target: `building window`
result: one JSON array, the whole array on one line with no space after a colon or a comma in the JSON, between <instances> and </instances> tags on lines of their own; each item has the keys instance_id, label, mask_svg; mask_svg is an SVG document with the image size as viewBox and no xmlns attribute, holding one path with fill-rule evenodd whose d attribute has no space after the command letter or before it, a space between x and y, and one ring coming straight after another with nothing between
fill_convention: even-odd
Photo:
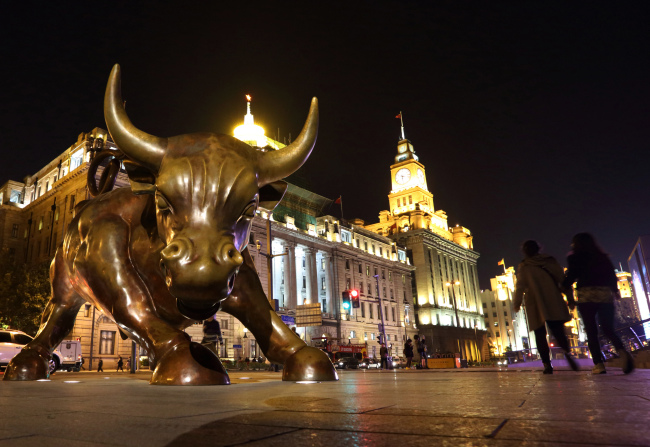
<instances>
[{"instance_id":1,"label":"building window","mask_svg":"<svg viewBox=\"0 0 650 447\"><path fill-rule=\"evenodd\" d=\"M494 302L491 303L491 304L493 308L496 307Z\"/></svg>"},{"instance_id":2,"label":"building window","mask_svg":"<svg viewBox=\"0 0 650 447\"><path fill-rule=\"evenodd\" d=\"M350 262L347 258L346 260L345 265L346 270L350 270Z\"/></svg>"},{"instance_id":3,"label":"building window","mask_svg":"<svg viewBox=\"0 0 650 447\"><path fill-rule=\"evenodd\" d=\"M509 326L509 322L507 321L505 321L505 326Z\"/></svg>"},{"instance_id":4,"label":"building window","mask_svg":"<svg viewBox=\"0 0 650 447\"><path fill-rule=\"evenodd\" d=\"M302 287L304 290L306 287L306 278L307 277L303 276Z\"/></svg>"},{"instance_id":5,"label":"building window","mask_svg":"<svg viewBox=\"0 0 650 447\"><path fill-rule=\"evenodd\" d=\"M500 335L499 331L497 331L496 330L495 335L497 338L501 336Z\"/></svg>"},{"instance_id":6,"label":"building window","mask_svg":"<svg viewBox=\"0 0 650 447\"><path fill-rule=\"evenodd\" d=\"M376 245L372 244L372 252L370 253L374 254L375 252L375 246Z\"/></svg>"},{"instance_id":7,"label":"building window","mask_svg":"<svg viewBox=\"0 0 650 447\"><path fill-rule=\"evenodd\" d=\"M369 272L370 272L369 266L366 266L366 275L369 276Z\"/></svg>"},{"instance_id":8,"label":"building window","mask_svg":"<svg viewBox=\"0 0 650 447\"><path fill-rule=\"evenodd\" d=\"M367 288L368 292L368 295L371 296L372 294L372 289L370 283L367 283L368 289Z\"/></svg>"},{"instance_id":9,"label":"building window","mask_svg":"<svg viewBox=\"0 0 650 447\"><path fill-rule=\"evenodd\" d=\"M351 289L351 285L350 278L346 278L346 288L347 290Z\"/></svg>"},{"instance_id":10,"label":"building window","mask_svg":"<svg viewBox=\"0 0 650 447\"><path fill-rule=\"evenodd\" d=\"M14 238L18 238L18 231L19 227L18 224L13 224L12 226L11 237Z\"/></svg>"},{"instance_id":11,"label":"building window","mask_svg":"<svg viewBox=\"0 0 650 447\"><path fill-rule=\"evenodd\" d=\"M362 265L360 262L358 265L358 273L361 274L362 274Z\"/></svg>"},{"instance_id":12,"label":"building window","mask_svg":"<svg viewBox=\"0 0 650 447\"><path fill-rule=\"evenodd\" d=\"M222 320L221 321L221 329L223 330L227 330L228 328L228 320L226 319Z\"/></svg>"},{"instance_id":13,"label":"building window","mask_svg":"<svg viewBox=\"0 0 650 447\"><path fill-rule=\"evenodd\" d=\"M322 277L321 280L321 288L322 290L326 290L326 288L325 277Z\"/></svg>"},{"instance_id":14,"label":"building window","mask_svg":"<svg viewBox=\"0 0 650 447\"><path fill-rule=\"evenodd\" d=\"M364 293L364 283L362 282L360 282L359 287L360 290L359 290L361 294Z\"/></svg>"},{"instance_id":15,"label":"building window","mask_svg":"<svg viewBox=\"0 0 650 447\"><path fill-rule=\"evenodd\" d=\"M385 299L387 295L386 294L386 289L387 288L383 287L383 293L382 295Z\"/></svg>"},{"instance_id":16,"label":"building window","mask_svg":"<svg viewBox=\"0 0 650 447\"><path fill-rule=\"evenodd\" d=\"M362 302L360 307L361 311L361 314L362 318L365 318L365 303Z\"/></svg>"},{"instance_id":17,"label":"building window","mask_svg":"<svg viewBox=\"0 0 650 447\"><path fill-rule=\"evenodd\" d=\"M370 319L374 319L373 312L373 307L372 303L368 303L369 317Z\"/></svg>"},{"instance_id":18,"label":"building window","mask_svg":"<svg viewBox=\"0 0 650 447\"><path fill-rule=\"evenodd\" d=\"M356 332L353 330L351 330L350 333L350 338L356 338L355 335L356 337Z\"/></svg>"},{"instance_id":19,"label":"building window","mask_svg":"<svg viewBox=\"0 0 650 447\"><path fill-rule=\"evenodd\" d=\"M497 313L495 312L493 312L493 317L496 318L497 317Z\"/></svg>"},{"instance_id":20,"label":"building window","mask_svg":"<svg viewBox=\"0 0 650 447\"><path fill-rule=\"evenodd\" d=\"M114 354L115 335L115 331L100 331L100 344L99 355L110 355Z\"/></svg>"},{"instance_id":21,"label":"building window","mask_svg":"<svg viewBox=\"0 0 650 447\"><path fill-rule=\"evenodd\" d=\"M90 316L90 312L91 306L90 304L85 304L84 311L84 317L88 317Z\"/></svg>"},{"instance_id":22,"label":"building window","mask_svg":"<svg viewBox=\"0 0 650 447\"><path fill-rule=\"evenodd\" d=\"M395 309L394 307L390 308L392 309L392 319L395 323L396 319L396 314Z\"/></svg>"},{"instance_id":23,"label":"building window","mask_svg":"<svg viewBox=\"0 0 650 447\"><path fill-rule=\"evenodd\" d=\"M380 257L381 256L383 256L383 249L380 245L379 250Z\"/></svg>"},{"instance_id":24,"label":"building window","mask_svg":"<svg viewBox=\"0 0 650 447\"><path fill-rule=\"evenodd\" d=\"M482 302L483 308L487 308L487 303L484 302L483 304Z\"/></svg>"},{"instance_id":25,"label":"building window","mask_svg":"<svg viewBox=\"0 0 650 447\"><path fill-rule=\"evenodd\" d=\"M413 203L412 198L412 196L410 195L408 196L409 200L409 204L412 204Z\"/></svg>"},{"instance_id":26,"label":"building window","mask_svg":"<svg viewBox=\"0 0 650 447\"><path fill-rule=\"evenodd\" d=\"M405 276L406 275L402 274L402 283L405 284Z\"/></svg>"},{"instance_id":27,"label":"building window","mask_svg":"<svg viewBox=\"0 0 650 447\"><path fill-rule=\"evenodd\" d=\"M498 322L494 322L494 326L497 327L498 327Z\"/></svg>"},{"instance_id":28,"label":"building window","mask_svg":"<svg viewBox=\"0 0 650 447\"><path fill-rule=\"evenodd\" d=\"M392 273L393 272L389 271L388 276L389 281L392 280Z\"/></svg>"},{"instance_id":29,"label":"building window","mask_svg":"<svg viewBox=\"0 0 650 447\"><path fill-rule=\"evenodd\" d=\"M249 236L249 244L254 245L256 244L255 240L255 236L253 232L251 232Z\"/></svg>"},{"instance_id":30,"label":"building window","mask_svg":"<svg viewBox=\"0 0 650 447\"><path fill-rule=\"evenodd\" d=\"M376 266L374 269L374 276L378 276L378 270Z\"/></svg>"},{"instance_id":31,"label":"building window","mask_svg":"<svg viewBox=\"0 0 650 447\"><path fill-rule=\"evenodd\" d=\"M367 253L368 249L368 245L367 241L364 241L364 249Z\"/></svg>"},{"instance_id":32,"label":"building window","mask_svg":"<svg viewBox=\"0 0 650 447\"><path fill-rule=\"evenodd\" d=\"M321 270L323 270L324 271L326 267L326 262L325 258L322 258L321 261Z\"/></svg>"},{"instance_id":33,"label":"building window","mask_svg":"<svg viewBox=\"0 0 650 447\"><path fill-rule=\"evenodd\" d=\"M42 230L43 226L43 217L41 216L39 220L38 229L40 231Z\"/></svg>"},{"instance_id":34,"label":"building window","mask_svg":"<svg viewBox=\"0 0 650 447\"><path fill-rule=\"evenodd\" d=\"M504 310L504 316L507 316L508 315L507 311Z\"/></svg>"}]
</instances>

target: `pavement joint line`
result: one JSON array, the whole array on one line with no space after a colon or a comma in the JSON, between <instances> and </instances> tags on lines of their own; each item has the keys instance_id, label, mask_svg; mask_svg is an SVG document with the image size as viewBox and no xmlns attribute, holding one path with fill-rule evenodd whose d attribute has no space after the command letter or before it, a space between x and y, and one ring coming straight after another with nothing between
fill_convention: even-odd
<instances>
[{"instance_id":1,"label":"pavement joint line","mask_svg":"<svg viewBox=\"0 0 650 447\"><path fill-rule=\"evenodd\" d=\"M296 429L285 431L287 432L279 433L258 438L232 444L226 444L226 447L234 447L248 444L252 442L258 442L267 440L281 436L298 432L304 430L308 430L304 428L294 428Z\"/></svg>"},{"instance_id":2,"label":"pavement joint line","mask_svg":"<svg viewBox=\"0 0 650 447\"><path fill-rule=\"evenodd\" d=\"M497 426L493 432L488 435L484 436L487 438L495 438L498 433L506 424L509 420L510 419L506 418Z\"/></svg>"},{"instance_id":3,"label":"pavement joint line","mask_svg":"<svg viewBox=\"0 0 650 447\"><path fill-rule=\"evenodd\" d=\"M27 435L23 435L15 436L4 438L5 437L0 437L0 441L7 441L21 439L26 438L30 438L38 435L34 434L29 434Z\"/></svg>"},{"instance_id":4,"label":"pavement joint line","mask_svg":"<svg viewBox=\"0 0 650 447\"><path fill-rule=\"evenodd\" d=\"M165 419L180 419L197 417L204 416L217 415L236 412L247 411L259 411L261 410L242 408L244 409L225 410L221 411L217 411L204 413L187 415L177 416L171 416Z\"/></svg>"},{"instance_id":5,"label":"pavement joint line","mask_svg":"<svg viewBox=\"0 0 650 447\"><path fill-rule=\"evenodd\" d=\"M520 408L525 404L526 400L525 398L518 407Z\"/></svg>"},{"instance_id":6,"label":"pavement joint line","mask_svg":"<svg viewBox=\"0 0 650 447\"><path fill-rule=\"evenodd\" d=\"M372 409L364 411L353 413L354 414L368 414L375 411L382 410L388 408L394 407L396 405L394 404L392 405L390 405L382 407Z\"/></svg>"}]
</instances>

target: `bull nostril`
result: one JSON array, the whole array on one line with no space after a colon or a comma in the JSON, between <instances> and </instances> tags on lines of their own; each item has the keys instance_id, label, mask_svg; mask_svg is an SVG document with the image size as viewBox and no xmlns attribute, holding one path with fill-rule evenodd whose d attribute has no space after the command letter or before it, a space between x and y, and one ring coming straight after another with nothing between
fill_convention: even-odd
<instances>
[{"instance_id":1,"label":"bull nostril","mask_svg":"<svg viewBox=\"0 0 650 447\"><path fill-rule=\"evenodd\" d=\"M237 252L235 249L230 249L228 252L228 256L231 260L232 259L236 256Z\"/></svg>"},{"instance_id":2,"label":"bull nostril","mask_svg":"<svg viewBox=\"0 0 650 447\"><path fill-rule=\"evenodd\" d=\"M183 243L183 241L173 241L163 249L161 253L162 258L166 260L172 260L177 259L182 257L187 250L187 244Z\"/></svg>"}]
</instances>

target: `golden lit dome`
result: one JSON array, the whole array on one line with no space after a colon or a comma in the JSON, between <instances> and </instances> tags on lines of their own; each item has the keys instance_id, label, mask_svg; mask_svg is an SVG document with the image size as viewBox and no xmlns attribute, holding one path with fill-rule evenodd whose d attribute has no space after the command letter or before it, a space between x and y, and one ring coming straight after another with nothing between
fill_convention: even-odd
<instances>
[{"instance_id":1,"label":"golden lit dome","mask_svg":"<svg viewBox=\"0 0 650 447\"><path fill-rule=\"evenodd\" d=\"M265 135L265 131L261 126L254 124L254 118L250 111L251 103L251 96L246 94L247 104L247 113L244 118L244 124L237 126L234 130L234 137L252 146L263 147L267 146L267 138Z\"/></svg>"}]
</instances>

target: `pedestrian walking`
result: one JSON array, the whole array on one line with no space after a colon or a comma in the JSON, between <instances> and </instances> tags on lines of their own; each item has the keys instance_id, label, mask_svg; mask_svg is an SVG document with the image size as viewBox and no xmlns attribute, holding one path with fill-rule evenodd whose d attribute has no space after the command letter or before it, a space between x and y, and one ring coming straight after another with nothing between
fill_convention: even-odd
<instances>
[{"instance_id":1,"label":"pedestrian walking","mask_svg":"<svg viewBox=\"0 0 650 447\"><path fill-rule=\"evenodd\" d=\"M567 259L568 267L563 285L567 293L571 309L576 305L573 295L573 284L576 284L578 310L583 321L587 337L588 346L594 363L592 374L602 374L606 373L598 336L598 322L603 333L615 347L619 356L623 361L623 372L628 375L634 368L634 362L631 356L614 330L614 316L615 312L614 299L620 299L620 292L618 288L618 282L613 265L607 254L598 246L593 236L588 233L579 233L573 237L572 250Z\"/></svg>"},{"instance_id":2,"label":"pedestrian walking","mask_svg":"<svg viewBox=\"0 0 650 447\"><path fill-rule=\"evenodd\" d=\"M103 369L103 360L100 358L98 362L98 367L97 372L104 372Z\"/></svg>"},{"instance_id":3,"label":"pedestrian walking","mask_svg":"<svg viewBox=\"0 0 650 447\"><path fill-rule=\"evenodd\" d=\"M384 366L387 370L388 368L388 350L385 345L385 343L381 343L380 352L380 369L384 369Z\"/></svg>"},{"instance_id":4,"label":"pedestrian walking","mask_svg":"<svg viewBox=\"0 0 650 447\"><path fill-rule=\"evenodd\" d=\"M403 352L406 359L407 360L405 369L410 369L411 367L412 362L414 353L413 350L412 340L411 339L407 339L407 340L404 347Z\"/></svg>"},{"instance_id":5,"label":"pedestrian walking","mask_svg":"<svg viewBox=\"0 0 650 447\"><path fill-rule=\"evenodd\" d=\"M246 370L249 370L250 368L250 360L247 356L244 361L245 362Z\"/></svg>"},{"instance_id":6,"label":"pedestrian walking","mask_svg":"<svg viewBox=\"0 0 650 447\"><path fill-rule=\"evenodd\" d=\"M126 362L126 366L128 372L129 371L131 370L131 357L129 356Z\"/></svg>"},{"instance_id":7,"label":"pedestrian walking","mask_svg":"<svg viewBox=\"0 0 650 447\"><path fill-rule=\"evenodd\" d=\"M122 370L120 371L124 372L123 365L123 358L121 356L117 356L119 357L117 364L117 368L116 372L120 372L118 371Z\"/></svg>"},{"instance_id":8,"label":"pedestrian walking","mask_svg":"<svg viewBox=\"0 0 650 447\"><path fill-rule=\"evenodd\" d=\"M219 322L216 318L216 315L214 315L203 323L203 338L201 343L207 347L212 351L218 356L217 344L221 344L223 340Z\"/></svg>"},{"instance_id":9,"label":"pedestrian walking","mask_svg":"<svg viewBox=\"0 0 650 447\"><path fill-rule=\"evenodd\" d=\"M540 246L535 240L528 240L522 245L522 250L525 257L518 267L516 276L517 280L514 301L514 311L518 312L525 300L525 308L530 327L534 332L537 344L537 348L544 365L544 374L553 374L553 369L550 359L550 351L547 340L547 326L559 345L563 350L570 367L575 371L578 367L571 355L568 340L564 331L564 324L571 319L567 306L560 291L560 285L564 278L563 270L555 258L549 255L540 253Z\"/></svg>"}]
</instances>

